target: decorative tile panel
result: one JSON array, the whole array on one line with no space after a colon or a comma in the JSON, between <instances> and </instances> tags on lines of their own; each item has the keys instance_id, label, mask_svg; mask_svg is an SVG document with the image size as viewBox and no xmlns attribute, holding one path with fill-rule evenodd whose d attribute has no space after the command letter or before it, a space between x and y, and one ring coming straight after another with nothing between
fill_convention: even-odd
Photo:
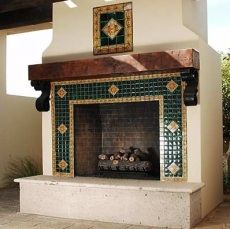
<instances>
[{"instance_id":1,"label":"decorative tile panel","mask_svg":"<svg viewBox=\"0 0 230 229\"><path fill-rule=\"evenodd\" d=\"M67 92L64 90L65 89L61 87L58 91L57 93L60 98L64 98Z\"/></svg>"},{"instance_id":2,"label":"decorative tile panel","mask_svg":"<svg viewBox=\"0 0 230 229\"><path fill-rule=\"evenodd\" d=\"M113 53L125 52L133 50L133 30L132 7L132 2L127 2L129 3L124 3L118 4L99 7L94 8L93 13L94 17L93 18L94 22L93 23L94 28L93 35L94 51L94 55Z\"/></svg>"},{"instance_id":3,"label":"decorative tile panel","mask_svg":"<svg viewBox=\"0 0 230 229\"><path fill-rule=\"evenodd\" d=\"M67 131L67 127L63 124L62 124L58 127L58 131L62 134L63 134Z\"/></svg>"},{"instance_id":4,"label":"decorative tile panel","mask_svg":"<svg viewBox=\"0 0 230 229\"><path fill-rule=\"evenodd\" d=\"M117 21L112 18L113 19L109 19L111 20L103 27L102 32L106 33L104 34L106 35L112 40L114 40L115 36L116 37L123 27L123 26L120 25Z\"/></svg>"},{"instance_id":5,"label":"decorative tile panel","mask_svg":"<svg viewBox=\"0 0 230 229\"><path fill-rule=\"evenodd\" d=\"M178 124L174 121L172 121L167 127L172 133L176 132L179 127Z\"/></svg>"},{"instance_id":6,"label":"decorative tile panel","mask_svg":"<svg viewBox=\"0 0 230 229\"><path fill-rule=\"evenodd\" d=\"M174 175L181 169L173 162L168 168L169 171Z\"/></svg>"},{"instance_id":7,"label":"decorative tile panel","mask_svg":"<svg viewBox=\"0 0 230 229\"><path fill-rule=\"evenodd\" d=\"M66 163L66 161L62 159L59 163L58 166L63 170L65 170L68 165L68 163Z\"/></svg>"},{"instance_id":8,"label":"decorative tile panel","mask_svg":"<svg viewBox=\"0 0 230 229\"><path fill-rule=\"evenodd\" d=\"M73 126L73 113L75 104L89 104L135 102L158 100L160 105L159 117L160 127L160 154L161 180L186 180L187 174L186 136L186 108L183 104L183 96L184 84L181 79L180 73L167 73L161 74L141 75L118 77L103 79L53 82L51 93L53 129L53 174L74 177L74 144L73 137L74 133ZM167 85L172 79L179 87L172 93L168 90ZM120 90L114 96L108 89L114 85ZM61 87L67 92L63 100L57 93ZM63 160L67 163L66 167L58 165Z\"/></svg>"},{"instance_id":9,"label":"decorative tile panel","mask_svg":"<svg viewBox=\"0 0 230 229\"><path fill-rule=\"evenodd\" d=\"M167 87L170 92L173 92L177 89L178 85L175 81L172 80L170 81L169 82L166 87Z\"/></svg>"},{"instance_id":10,"label":"decorative tile panel","mask_svg":"<svg viewBox=\"0 0 230 229\"><path fill-rule=\"evenodd\" d=\"M110 94L112 94L114 96L119 92L119 88L115 85L113 84L108 90Z\"/></svg>"}]
</instances>

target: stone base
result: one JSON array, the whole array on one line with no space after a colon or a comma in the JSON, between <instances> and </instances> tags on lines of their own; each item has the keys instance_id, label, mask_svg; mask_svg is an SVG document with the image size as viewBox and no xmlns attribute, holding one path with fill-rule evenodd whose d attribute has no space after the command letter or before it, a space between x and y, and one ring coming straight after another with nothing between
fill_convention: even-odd
<instances>
[{"instance_id":1,"label":"stone base","mask_svg":"<svg viewBox=\"0 0 230 229\"><path fill-rule=\"evenodd\" d=\"M48 176L36 176L32 177L16 179L15 182L20 182L20 212L58 217L79 219L108 222L130 224L151 226L175 228L190 228L201 220L201 189L204 185L200 183L178 183L142 180L127 180L77 177L73 178L64 178Z\"/></svg>"}]
</instances>

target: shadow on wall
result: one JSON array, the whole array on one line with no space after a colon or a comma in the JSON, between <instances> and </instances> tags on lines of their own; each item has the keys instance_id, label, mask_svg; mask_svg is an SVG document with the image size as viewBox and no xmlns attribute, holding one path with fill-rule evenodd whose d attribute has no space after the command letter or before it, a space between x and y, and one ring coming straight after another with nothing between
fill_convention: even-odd
<instances>
[{"instance_id":1,"label":"shadow on wall","mask_svg":"<svg viewBox=\"0 0 230 229\"><path fill-rule=\"evenodd\" d=\"M191 41L182 42L178 43L179 42L171 43L166 43L155 45L147 45L136 47L134 47L134 51L132 52L123 53L119 53L104 55L93 55L93 49L92 47L92 52L79 53L73 54L60 55L56 56L43 57L43 63L50 63L55 62L70 61L79 59L96 58L102 58L108 56L126 55L138 53L145 53L163 51L181 49L194 48L196 49L198 45L197 46L197 42L195 42L191 40ZM167 49L164 47L168 47Z\"/></svg>"},{"instance_id":2,"label":"shadow on wall","mask_svg":"<svg viewBox=\"0 0 230 229\"><path fill-rule=\"evenodd\" d=\"M39 168L41 168L42 147L42 143L41 138L42 138L41 121L41 113L37 112L35 108L35 99L1 94L0 97L1 110L0 115L0 119L2 120L0 129L1 149L0 174L0 187L5 186L4 175L8 170L11 166L11 163L17 158L21 158L21 159L29 157L37 163Z\"/></svg>"}]
</instances>

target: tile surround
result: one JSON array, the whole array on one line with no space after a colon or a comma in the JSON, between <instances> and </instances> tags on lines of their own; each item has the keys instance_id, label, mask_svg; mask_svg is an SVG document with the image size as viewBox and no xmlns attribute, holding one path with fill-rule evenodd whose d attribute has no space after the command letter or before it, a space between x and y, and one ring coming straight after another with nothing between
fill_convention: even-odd
<instances>
[{"instance_id":1,"label":"tile surround","mask_svg":"<svg viewBox=\"0 0 230 229\"><path fill-rule=\"evenodd\" d=\"M183 104L182 94L184 85L181 79L180 73L164 74L156 74L113 78L94 80L65 81L52 83L52 108L53 130L53 171L54 175L67 176L74 177L73 159L71 152L73 149L73 143L71 139L73 135L71 127L73 120L73 115L71 110L76 103L84 104L125 102L146 101L162 98L162 107L161 111L162 118L160 121L160 152L161 174L161 180L186 180L187 174L186 138L186 109ZM172 80L178 85L172 93L167 86ZM114 84L119 90L113 95L108 91ZM63 123L67 129L63 135L58 129ZM68 164L65 169L60 168L59 163L63 160ZM61 88L66 91L65 96L61 98L58 93ZM178 167L178 169L170 171L170 167L174 162ZM173 123L175 123L173 131L168 128Z\"/></svg>"}]
</instances>

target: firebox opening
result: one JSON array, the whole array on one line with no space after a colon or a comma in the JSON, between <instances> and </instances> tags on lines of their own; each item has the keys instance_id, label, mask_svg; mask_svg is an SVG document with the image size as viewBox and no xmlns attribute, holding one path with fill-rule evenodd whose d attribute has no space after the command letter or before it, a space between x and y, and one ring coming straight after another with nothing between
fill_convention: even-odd
<instances>
[{"instance_id":1,"label":"firebox opening","mask_svg":"<svg viewBox=\"0 0 230 229\"><path fill-rule=\"evenodd\" d=\"M141 178L156 179L160 179L160 165L159 128L159 101L149 101L147 102L117 103L107 104L93 104L75 105L74 110L74 133L75 137L74 141L75 157L75 176L100 176L118 178L132 178L136 179Z\"/></svg>"}]
</instances>

